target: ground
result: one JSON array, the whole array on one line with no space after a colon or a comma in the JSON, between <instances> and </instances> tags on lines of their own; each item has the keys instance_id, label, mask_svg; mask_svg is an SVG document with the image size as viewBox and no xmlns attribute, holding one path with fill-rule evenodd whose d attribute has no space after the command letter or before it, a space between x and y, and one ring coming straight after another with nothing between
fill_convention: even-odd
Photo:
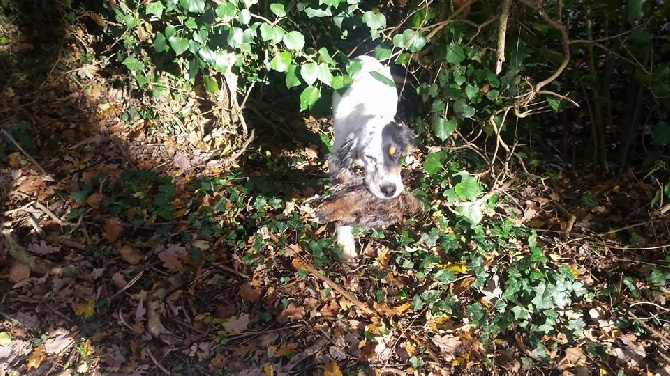
<instances>
[{"instance_id":1,"label":"ground","mask_svg":"<svg viewBox=\"0 0 670 376\"><path fill-rule=\"evenodd\" d=\"M107 63L79 55L88 35L83 31L68 36L52 55L37 53L38 46L30 41L5 45L7 73L3 77L0 109L3 137L0 181L4 238L0 245L0 375L95 374L232 374L236 375L315 374L533 374L537 373L594 374L669 374L668 281L653 286L648 276L667 265L669 231L668 205L652 201L658 188L631 172L610 180L591 172L558 169L544 176L519 173L500 193L500 205L487 215L517 228L532 228L550 267L564 267L594 293L573 304L585 323L580 339L549 331L540 341L547 346L547 356L539 356L529 346L528 333L521 329L504 332L486 346L482 328L463 310L437 315L411 298L442 290L466 305L475 302L491 311L501 296L494 264L513 265L516 256L489 251L482 255L483 268L492 272L486 284L478 285L479 274L437 245L425 249L439 258L436 269L447 270L457 277L443 285L426 277L420 263L405 266L413 246L399 244L404 237L429 239L428 227L454 232L454 213L432 210L442 204L424 185L422 162L429 150L420 144L407 173L408 187L425 190L426 214L380 231L363 231L359 238L363 249L359 263L340 262L332 237L332 225L313 223L309 199L327 192L325 140L330 136L328 117L316 118L288 110L282 99L269 101L245 113L251 131L211 124L198 96L185 105L138 96L121 72L109 72ZM484 238L513 244L517 239L490 232ZM190 121L157 122L175 111ZM231 132L246 135L227 150ZM516 248L523 257L534 247L525 242ZM37 65L35 56L53 56ZM207 135L195 124L207 124ZM466 243L476 249L475 236Z\"/></svg>"}]
</instances>

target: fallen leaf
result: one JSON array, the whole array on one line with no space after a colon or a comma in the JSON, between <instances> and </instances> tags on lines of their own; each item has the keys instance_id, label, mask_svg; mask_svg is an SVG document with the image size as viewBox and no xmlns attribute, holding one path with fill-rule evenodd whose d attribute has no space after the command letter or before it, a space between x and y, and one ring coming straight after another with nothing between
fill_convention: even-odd
<instances>
[{"instance_id":1,"label":"fallen leaf","mask_svg":"<svg viewBox=\"0 0 670 376\"><path fill-rule=\"evenodd\" d=\"M232 334L238 334L246 330L250 322L250 318L249 314L243 314L236 318L234 317L227 320L223 325L223 326L227 333Z\"/></svg>"},{"instance_id":2,"label":"fallen leaf","mask_svg":"<svg viewBox=\"0 0 670 376\"><path fill-rule=\"evenodd\" d=\"M8 277L11 282L17 283L26 279L30 277L30 268L26 265L22 264L18 262L14 262L10 268Z\"/></svg>"},{"instance_id":3,"label":"fallen leaf","mask_svg":"<svg viewBox=\"0 0 670 376\"><path fill-rule=\"evenodd\" d=\"M33 350L27 360L26 366L28 370L35 369L37 369L41 364L44 359L45 359L46 355L42 346L39 346Z\"/></svg>"},{"instance_id":4,"label":"fallen leaf","mask_svg":"<svg viewBox=\"0 0 670 376\"><path fill-rule=\"evenodd\" d=\"M118 288L122 288L126 286L127 282L124 277L120 272L116 272L112 277L112 281L114 285Z\"/></svg>"},{"instance_id":5,"label":"fallen leaf","mask_svg":"<svg viewBox=\"0 0 670 376\"><path fill-rule=\"evenodd\" d=\"M304 308L296 305L296 304L292 302L276 317L277 321L281 324L288 322L290 318L299 319L304 318Z\"/></svg>"},{"instance_id":6,"label":"fallen leaf","mask_svg":"<svg viewBox=\"0 0 670 376\"><path fill-rule=\"evenodd\" d=\"M97 209L100 207L100 203L103 197L104 196L100 193L93 193L86 198L85 203L87 204L93 208Z\"/></svg>"},{"instance_id":7,"label":"fallen leaf","mask_svg":"<svg viewBox=\"0 0 670 376\"><path fill-rule=\"evenodd\" d=\"M75 314L80 317L89 318L93 316L95 312L95 300L91 299L83 303L71 303L71 306Z\"/></svg>"},{"instance_id":8,"label":"fallen leaf","mask_svg":"<svg viewBox=\"0 0 670 376\"><path fill-rule=\"evenodd\" d=\"M443 336L436 335L431 339L434 344L437 345L440 350L441 355L443 356L445 361L451 361L455 359L459 348L461 344L460 338L447 334Z\"/></svg>"},{"instance_id":9,"label":"fallen leaf","mask_svg":"<svg viewBox=\"0 0 670 376\"><path fill-rule=\"evenodd\" d=\"M120 219L116 217L113 217L106 219L105 223L103 237L110 243L116 241L122 230L122 223Z\"/></svg>"},{"instance_id":10,"label":"fallen leaf","mask_svg":"<svg viewBox=\"0 0 670 376\"><path fill-rule=\"evenodd\" d=\"M278 348L277 348L273 355L277 358L286 356L292 354L297 347L298 347L298 343L289 343L287 344L282 345Z\"/></svg>"},{"instance_id":11,"label":"fallen leaf","mask_svg":"<svg viewBox=\"0 0 670 376\"><path fill-rule=\"evenodd\" d=\"M586 364L586 356L580 348L576 347L571 347L566 349L564 358L559 363L565 367L572 367Z\"/></svg>"},{"instance_id":12,"label":"fallen leaf","mask_svg":"<svg viewBox=\"0 0 670 376\"><path fill-rule=\"evenodd\" d=\"M341 376L343 375L337 363L336 362L331 360L330 362L323 366L324 374L324 376Z\"/></svg>"},{"instance_id":13,"label":"fallen leaf","mask_svg":"<svg viewBox=\"0 0 670 376\"><path fill-rule=\"evenodd\" d=\"M140 263L143 259L143 255L139 249L134 248L129 245L123 245L119 250L120 255L121 259L132 265L136 265Z\"/></svg>"},{"instance_id":14,"label":"fallen leaf","mask_svg":"<svg viewBox=\"0 0 670 376\"><path fill-rule=\"evenodd\" d=\"M260 288L256 288L252 286L250 282L245 282L240 288L240 294L244 300L252 302L258 300L261 295L262 290Z\"/></svg>"},{"instance_id":15,"label":"fallen leaf","mask_svg":"<svg viewBox=\"0 0 670 376\"><path fill-rule=\"evenodd\" d=\"M47 245L45 240L41 240L39 244L35 243L33 243L28 246L28 250L32 252L33 253L40 255L44 255L58 252L62 249L60 247Z\"/></svg>"},{"instance_id":16,"label":"fallen leaf","mask_svg":"<svg viewBox=\"0 0 670 376\"><path fill-rule=\"evenodd\" d=\"M139 299L135 314L135 321L143 321L145 320L146 310L144 303L144 299Z\"/></svg>"},{"instance_id":17,"label":"fallen leaf","mask_svg":"<svg viewBox=\"0 0 670 376\"><path fill-rule=\"evenodd\" d=\"M183 260L187 259L187 252L185 248L181 246L177 245L170 245L168 248L162 251L158 254L158 258L163 262L163 267L171 271L175 272L183 270Z\"/></svg>"},{"instance_id":18,"label":"fallen leaf","mask_svg":"<svg viewBox=\"0 0 670 376\"><path fill-rule=\"evenodd\" d=\"M52 355L59 354L69 347L74 343L74 339L68 334L70 333L62 329L55 332L54 337L46 339L43 345L44 353Z\"/></svg>"}]
</instances>

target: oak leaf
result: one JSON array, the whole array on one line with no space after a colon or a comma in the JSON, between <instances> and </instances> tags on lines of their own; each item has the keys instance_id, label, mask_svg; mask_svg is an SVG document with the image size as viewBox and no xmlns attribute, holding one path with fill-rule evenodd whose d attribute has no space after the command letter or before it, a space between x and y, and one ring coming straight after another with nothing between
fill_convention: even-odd
<instances>
[{"instance_id":1,"label":"oak leaf","mask_svg":"<svg viewBox=\"0 0 670 376\"><path fill-rule=\"evenodd\" d=\"M144 255L138 249L134 248L129 245L123 245L119 250L120 255L121 259L132 265L136 265L140 263Z\"/></svg>"},{"instance_id":2,"label":"oak leaf","mask_svg":"<svg viewBox=\"0 0 670 376\"><path fill-rule=\"evenodd\" d=\"M14 262L10 268L8 277L11 282L16 283L20 282L30 277L30 269L27 265L21 264L23 263Z\"/></svg>"},{"instance_id":3,"label":"oak leaf","mask_svg":"<svg viewBox=\"0 0 670 376\"><path fill-rule=\"evenodd\" d=\"M117 217L112 217L105 220L104 231L103 235L106 240L111 243L117 240L122 230L122 224L121 220Z\"/></svg>"},{"instance_id":4,"label":"oak leaf","mask_svg":"<svg viewBox=\"0 0 670 376\"><path fill-rule=\"evenodd\" d=\"M331 361L324 365L323 368L324 372L324 376L341 376L343 375L341 370L336 362L331 360Z\"/></svg>"},{"instance_id":5,"label":"oak leaf","mask_svg":"<svg viewBox=\"0 0 670 376\"><path fill-rule=\"evenodd\" d=\"M26 366L28 370L35 369L39 367L46 356L43 346L39 346L33 350L29 357L28 357Z\"/></svg>"}]
</instances>

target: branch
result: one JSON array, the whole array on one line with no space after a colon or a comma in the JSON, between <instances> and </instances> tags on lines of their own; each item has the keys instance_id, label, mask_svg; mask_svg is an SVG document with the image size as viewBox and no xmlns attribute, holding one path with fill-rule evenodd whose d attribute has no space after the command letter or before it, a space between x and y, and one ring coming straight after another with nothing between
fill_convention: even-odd
<instances>
[{"instance_id":1,"label":"branch","mask_svg":"<svg viewBox=\"0 0 670 376\"><path fill-rule=\"evenodd\" d=\"M562 36L561 43L563 50L563 60L554 73L544 80L539 82L535 85L533 90L535 94L540 91L545 86L555 80L563 71L567 67L570 58L569 41L569 37L565 26L555 21L549 17L540 3L532 0L521 0L522 3L538 12L538 13L543 20L552 27L558 30Z\"/></svg>"},{"instance_id":2,"label":"branch","mask_svg":"<svg viewBox=\"0 0 670 376\"><path fill-rule=\"evenodd\" d=\"M509 14L511 6L511 0L503 0L502 10L499 19L498 39L497 50L497 58L495 72L496 76L500 74L502 70L502 66L505 61L506 30L508 24Z\"/></svg>"}]
</instances>

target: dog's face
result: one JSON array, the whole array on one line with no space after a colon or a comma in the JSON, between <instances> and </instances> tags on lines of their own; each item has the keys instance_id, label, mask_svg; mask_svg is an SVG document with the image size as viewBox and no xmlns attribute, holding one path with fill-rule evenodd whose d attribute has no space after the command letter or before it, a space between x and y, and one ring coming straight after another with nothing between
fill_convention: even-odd
<instances>
[{"instance_id":1,"label":"dog's face","mask_svg":"<svg viewBox=\"0 0 670 376\"><path fill-rule=\"evenodd\" d=\"M371 193L381 199L390 199L395 198L403 191L404 187L401 177L401 169L402 157L409 155L414 148L414 134L409 128L400 123L393 121L383 127L381 134L371 139L369 144L364 147L361 159L365 167L366 174L365 179L366 184Z\"/></svg>"}]
</instances>

